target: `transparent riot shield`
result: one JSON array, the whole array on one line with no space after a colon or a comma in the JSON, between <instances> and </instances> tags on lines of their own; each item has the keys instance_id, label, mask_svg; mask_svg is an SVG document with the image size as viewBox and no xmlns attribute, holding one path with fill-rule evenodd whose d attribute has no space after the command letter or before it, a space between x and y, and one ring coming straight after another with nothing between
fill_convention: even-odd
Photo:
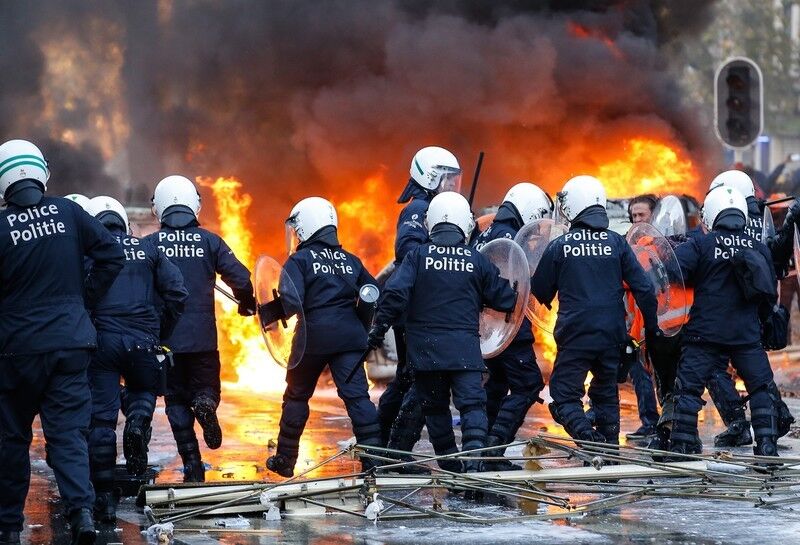
<instances>
[{"instance_id":1,"label":"transparent riot shield","mask_svg":"<svg viewBox=\"0 0 800 545\"><path fill-rule=\"evenodd\" d=\"M521 248L515 243L509 239L498 239L488 243L479 250L484 255L499 269L501 277L507 279L512 286L516 284L517 294L517 300L514 310L509 313L503 313L487 308L483 309L480 316L480 344L483 357L489 359L501 353L510 343L516 335L523 319L530 290L530 278L525 256Z\"/></svg>"},{"instance_id":2,"label":"transparent riot shield","mask_svg":"<svg viewBox=\"0 0 800 545\"><path fill-rule=\"evenodd\" d=\"M660 231L666 237L677 235L684 235L687 231L687 224L686 217L683 206L679 198L673 195L667 195L660 200L653 211L652 219L650 223Z\"/></svg>"},{"instance_id":3,"label":"transparent riot shield","mask_svg":"<svg viewBox=\"0 0 800 545\"><path fill-rule=\"evenodd\" d=\"M800 282L800 235L797 227L795 224L793 235L793 254L794 266L795 272L797 276L797 281Z\"/></svg>"},{"instance_id":4,"label":"transparent riot shield","mask_svg":"<svg viewBox=\"0 0 800 545\"><path fill-rule=\"evenodd\" d=\"M653 225L642 223L633 226L626 237L640 264L651 281L658 302L657 315L659 326L666 336L673 336L677 334L688 319L688 314L691 302L685 286L678 261L670 243ZM629 323L636 323L635 317L628 315ZM634 305L628 312L641 312Z\"/></svg>"},{"instance_id":5,"label":"transparent riot shield","mask_svg":"<svg viewBox=\"0 0 800 545\"><path fill-rule=\"evenodd\" d=\"M768 206L764 206L764 211L762 228L761 237L761 241L766 244L769 239L775 236L776 230L771 210Z\"/></svg>"},{"instance_id":6,"label":"transparent riot shield","mask_svg":"<svg viewBox=\"0 0 800 545\"><path fill-rule=\"evenodd\" d=\"M269 352L278 364L289 369L294 368L303 357L306 345L306 322L298 292L293 282L282 266L269 256L261 255L257 260L254 273L255 294L258 306L257 317L263 337Z\"/></svg>"},{"instance_id":7,"label":"transparent riot shield","mask_svg":"<svg viewBox=\"0 0 800 545\"><path fill-rule=\"evenodd\" d=\"M541 260L543 254L550 242L563 235L568 231L568 227L557 220L549 219L540 219L526 225L518 231L515 241L522 249L528 263L529 275L532 277ZM557 299L552 302L550 309L539 303L532 294L528 299L526 313L529 319L539 328L548 333L552 333L554 329L558 305Z\"/></svg>"}]
</instances>

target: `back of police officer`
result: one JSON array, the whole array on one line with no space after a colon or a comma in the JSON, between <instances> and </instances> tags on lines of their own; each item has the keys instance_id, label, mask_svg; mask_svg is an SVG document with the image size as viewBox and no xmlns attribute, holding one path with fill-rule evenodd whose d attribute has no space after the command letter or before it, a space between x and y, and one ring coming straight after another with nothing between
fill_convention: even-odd
<instances>
[{"instance_id":1,"label":"back of police officer","mask_svg":"<svg viewBox=\"0 0 800 545\"><path fill-rule=\"evenodd\" d=\"M376 409L369 397L367 381L361 358L367 346L367 331L355 312L361 286L376 282L357 257L341 247L337 234L338 220L335 208L329 201L318 197L311 197L298 202L286 222L288 231L299 244L285 264L285 271L296 291L283 289L281 293L287 308L302 308L305 318L306 343L304 353L295 367L288 369L281 416L277 452L267 460L267 468L285 477L292 477L298 456L300 439L309 416L309 402L322 372L329 367L339 396L345 405L358 444L377 446L381 443ZM362 457L362 469L367 470L374 464Z\"/></svg>"},{"instance_id":2,"label":"back of police officer","mask_svg":"<svg viewBox=\"0 0 800 545\"><path fill-rule=\"evenodd\" d=\"M122 204L109 196L91 198L87 211L99 220L124 248L125 266L108 291L93 310L92 315L98 334L98 350L93 354L89 369L89 378L92 397L92 423L89 435L89 445L92 481L96 492L95 517L98 521L115 522L118 497L113 488L114 474L117 452L116 429L120 405L120 377L124 378L126 395L126 419L123 437L123 445L128 473L141 477L146 470L148 446L157 395L161 394L162 373L166 373L157 357L161 351L161 335L169 336L181 313L187 296L180 271L150 242L130 235L127 214Z\"/></svg>"},{"instance_id":3,"label":"back of police officer","mask_svg":"<svg viewBox=\"0 0 800 545\"><path fill-rule=\"evenodd\" d=\"M410 179L397 202L407 204L400 213L397 224L395 244L395 269L399 267L407 254L428 241L428 231L424 223L430 201L438 193L445 191L460 191L461 169L457 159L452 153L442 147L430 146L421 149L413 157L410 166ZM381 429L382 445L409 452L419 439L424 422L416 393L412 386L412 377L406 365L406 354L405 327L402 319L393 327L398 359L396 375L387 386L379 401L378 412ZM414 466L404 468L406 472L414 472Z\"/></svg>"},{"instance_id":4,"label":"back of police officer","mask_svg":"<svg viewBox=\"0 0 800 545\"><path fill-rule=\"evenodd\" d=\"M765 231L765 213L768 213L764 202L756 198L754 184L747 173L737 170L729 170L718 175L712 180L709 190L722 186L734 188L745 197L747 206L747 224L744 229L748 236L768 246L776 276L776 281L780 281L787 273L792 253L792 247L795 219L800 213L800 202L794 202L785 221L777 233L770 233ZM714 369L707 385L707 389L727 428L724 432L715 437L714 444L719 447L743 446L751 444L750 424L747 420L743 402L728 371L728 362L719 361ZM781 432L786 433L794 420L780 396L777 386L773 383L769 388L773 398L778 399L776 408L782 416Z\"/></svg>"},{"instance_id":5,"label":"back of police officer","mask_svg":"<svg viewBox=\"0 0 800 545\"><path fill-rule=\"evenodd\" d=\"M7 205L0 213L0 491L0 543L18 543L23 524L23 510L30 480L29 446L32 440L31 426L36 413L40 416L50 462L72 529L73 543L94 544L95 534L91 511L95 498L89 476L89 462L85 432L90 423L91 403L86 371L91 350L96 347L96 333L87 311L101 299L124 265L123 249L106 229L73 201L43 196L50 171L39 149L28 141L13 140L0 145L0 190ZM85 274L83 261L86 256L93 260L93 267Z\"/></svg>"},{"instance_id":6,"label":"back of police officer","mask_svg":"<svg viewBox=\"0 0 800 545\"><path fill-rule=\"evenodd\" d=\"M491 262L479 252L465 244L474 226L469 205L462 195L452 192L438 194L431 202L426 219L431 241L411 251L387 284L380 300L374 326L370 333L370 347L379 346L385 333L392 324L406 314L406 334L408 346L408 363L414 374L415 387L420 398L431 442L438 456L457 452L449 406L452 393L453 403L461 414L462 448L468 450L485 447L488 428L486 409L486 394L481 383L481 376L485 369L480 350L479 317L484 305L502 312L510 312L516 304L516 293ZM461 463L450 460L438 463L445 469L461 471ZM463 469L472 471L477 469L477 463L468 463Z\"/></svg>"},{"instance_id":7,"label":"back of police officer","mask_svg":"<svg viewBox=\"0 0 800 545\"><path fill-rule=\"evenodd\" d=\"M484 362L490 372L485 387L487 394L487 414L489 422L488 446L504 445L513 440L533 402L540 401L539 394L544 387L544 381L533 351L534 338L531 322L525 317L513 342L500 354ZM475 239L472 246L479 250L491 241L504 238L513 240L519 229L531 222L551 216L553 209L552 201L546 193L532 183L522 182L512 187L507 193L491 225ZM508 461L484 461L484 471L515 470L520 468ZM486 456L503 456L504 448L488 452Z\"/></svg>"},{"instance_id":8,"label":"back of police officer","mask_svg":"<svg viewBox=\"0 0 800 545\"><path fill-rule=\"evenodd\" d=\"M670 450L681 453L698 453L702 450L695 439L697 432L697 415L702 406L702 392L714 369L731 362L744 381L750 397L752 423L756 441L755 454L776 456L777 412L769 388L773 381L773 375L765 352L761 345L760 306L765 305L770 311L777 298L771 254L766 246L749 235L746 230L747 206L744 196L736 189L722 186L709 191L704 203L702 220L711 232L677 247L676 252L685 280L694 287L694 301L684 333L685 340L678 372L675 396L675 418L672 429ZM734 267L734 256L740 255L761 265L761 275L752 279L771 288L770 301L761 303L749 300L740 286Z\"/></svg>"},{"instance_id":9,"label":"back of police officer","mask_svg":"<svg viewBox=\"0 0 800 545\"><path fill-rule=\"evenodd\" d=\"M197 217L200 209L200 197L193 183L183 176L170 176L160 181L155 190L153 200L154 212L161 223L161 229L145 238L156 245L180 270L189 295L184 310L171 335L163 338L166 346L173 351L174 365L168 370L166 402L166 411L184 466L184 481L189 482L203 482L205 477L194 425L196 418L203 430L205 442L209 448L215 449L221 446L222 434L216 414L221 395L220 384L220 360L218 351L214 296L214 288L217 274L221 275L222 281L230 287L239 303L239 312L243 317L255 314L255 303L249 270L239 261L221 237L200 227Z\"/></svg>"},{"instance_id":10,"label":"back of police officer","mask_svg":"<svg viewBox=\"0 0 800 545\"><path fill-rule=\"evenodd\" d=\"M558 203L570 224L569 232L550 243L545 251L532 279L532 292L540 303L549 305L558 293L558 314L554 334L558 350L550 383L550 393L553 399L550 410L556 422L560 423L573 438L617 444L620 420L617 375L621 354L628 340L623 282L627 283L643 315L646 330L649 335L658 333L656 313L657 304L652 285L639 264L632 250L623 237L608 229L605 189L598 180L589 176L578 176L568 181L558 196ZM583 409L584 382L589 370L594 375L589 393L595 417L594 428Z\"/></svg>"}]
</instances>

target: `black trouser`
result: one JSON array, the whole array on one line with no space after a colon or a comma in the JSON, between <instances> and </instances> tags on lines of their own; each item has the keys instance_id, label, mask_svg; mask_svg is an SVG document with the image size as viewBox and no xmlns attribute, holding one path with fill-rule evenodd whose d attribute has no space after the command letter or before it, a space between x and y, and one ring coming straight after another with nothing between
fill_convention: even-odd
<instances>
[{"instance_id":1,"label":"black trouser","mask_svg":"<svg viewBox=\"0 0 800 545\"><path fill-rule=\"evenodd\" d=\"M300 440L309 416L309 401L315 390L319 377L326 367L329 367L339 396L342 400L349 415L357 442L364 445L378 446L380 441L380 431L375 407L369 397L366 375L361 365L348 384L346 380L363 351L351 351L341 353L318 355L305 354L296 367L287 371L286 379L287 385L284 393L277 452L294 461L298 458Z\"/></svg>"},{"instance_id":2,"label":"black trouser","mask_svg":"<svg viewBox=\"0 0 800 545\"><path fill-rule=\"evenodd\" d=\"M594 425L601 434L611 443L618 442L620 419L617 377L621 354L619 347L594 350L584 350L559 347L550 381L550 392L553 402L549 407L556 422L562 425L571 437L586 439L593 430L593 424L585 415L583 403L587 373L591 371L593 376L588 393L595 416Z\"/></svg>"},{"instance_id":3,"label":"black trouser","mask_svg":"<svg viewBox=\"0 0 800 545\"><path fill-rule=\"evenodd\" d=\"M766 353L760 345L718 345L710 343L686 342L683 347L675 394L675 414L671 437L673 443L692 443L697 433L697 416L703 404L702 393L714 369L730 361L744 381L749 394L753 429L757 440L762 437L775 437L777 433L777 411L767 389L774 379Z\"/></svg>"},{"instance_id":4,"label":"black trouser","mask_svg":"<svg viewBox=\"0 0 800 545\"><path fill-rule=\"evenodd\" d=\"M116 428L121 405L120 396L120 377L125 378L126 396L126 415L127 420L140 419L146 429L150 426L161 381L161 365L156 358L157 341L153 340L137 339L131 336L100 332L98 336L98 348L92 357L88 371L92 400L92 419L89 437L89 446L92 482L99 493L112 491L117 452Z\"/></svg>"},{"instance_id":5,"label":"black trouser","mask_svg":"<svg viewBox=\"0 0 800 545\"><path fill-rule=\"evenodd\" d=\"M489 378L485 386L487 394L487 413L489 425L489 436L496 437L500 445L513 441L530 408L536 401L540 401L539 394L544 387L544 381L531 345L527 343L511 345L499 355L485 362L489 372Z\"/></svg>"},{"instance_id":6,"label":"black trouser","mask_svg":"<svg viewBox=\"0 0 800 545\"><path fill-rule=\"evenodd\" d=\"M437 455L451 454L458 451L453 430L452 417L450 411L450 401L452 393L453 403L461 415L462 447L464 451L481 448L486 445L488 426L486 411L486 393L482 386L482 373L478 371L416 371L415 382L417 389L431 442Z\"/></svg>"},{"instance_id":7,"label":"black trouser","mask_svg":"<svg viewBox=\"0 0 800 545\"><path fill-rule=\"evenodd\" d=\"M405 327L395 326L394 331L398 360L396 374L379 399L377 411L381 432L381 446L388 446L391 437L392 447L404 450L411 450L419 438L424 422L418 397L413 386L413 374L407 365L407 348L405 338Z\"/></svg>"},{"instance_id":8,"label":"black trouser","mask_svg":"<svg viewBox=\"0 0 800 545\"><path fill-rule=\"evenodd\" d=\"M93 508L95 497L89 474L89 457L86 437L91 417L91 397L86 373L90 353L86 350L64 350L43 354L0 358L0 531L22 531L24 518L23 510L30 483L30 459L29 450L32 439L32 424L37 412L40 417L51 465L53 469L61 498L68 514L80 508Z\"/></svg>"},{"instance_id":9,"label":"black trouser","mask_svg":"<svg viewBox=\"0 0 800 545\"><path fill-rule=\"evenodd\" d=\"M165 398L166 412L177 446L178 451L184 461L195 456L200 457L199 445L194 428L195 418L192 406L197 399L204 398L211 400L215 405L219 404L221 393L219 351L173 354L173 366L167 370L167 392Z\"/></svg>"}]
</instances>

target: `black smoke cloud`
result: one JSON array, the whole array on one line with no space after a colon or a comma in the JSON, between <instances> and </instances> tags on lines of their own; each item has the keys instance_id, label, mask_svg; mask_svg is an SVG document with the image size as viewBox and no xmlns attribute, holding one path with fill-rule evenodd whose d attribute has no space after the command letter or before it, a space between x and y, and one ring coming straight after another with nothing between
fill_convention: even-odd
<instances>
[{"instance_id":1,"label":"black smoke cloud","mask_svg":"<svg viewBox=\"0 0 800 545\"><path fill-rule=\"evenodd\" d=\"M709 136L673 80L663 46L701 29L711 14L711 0L524 1L296 0L202 2L153 0L88 2L71 0L57 3L3 2L0 6L3 51L0 67L18 77L0 79L1 136L23 137L27 116L41 100L43 61L36 40L52 28L88 36L98 20L118 27L125 60L121 71L130 132L127 149L127 179L111 180L95 159L98 142L75 147L53 139L51 156L84 163L63 184L64 192L109 185L113 193L144 202L158 179L167 174L240 176L257 201L254 219L263 220L285 213L294 200L312 194L346 196L357 194L365 177L383 171L395 192L405 183L410 156L422 146L436 144L451 148L469 169L478 150L487 150L485 184L478 193L479 201L496 200L511 183L525 177L553 188L569 174L602 161L609 147L643 132L678 143L703 168L714 158ZM52 160L55 178L61 166Z\"/></svg>"}]
</instances>

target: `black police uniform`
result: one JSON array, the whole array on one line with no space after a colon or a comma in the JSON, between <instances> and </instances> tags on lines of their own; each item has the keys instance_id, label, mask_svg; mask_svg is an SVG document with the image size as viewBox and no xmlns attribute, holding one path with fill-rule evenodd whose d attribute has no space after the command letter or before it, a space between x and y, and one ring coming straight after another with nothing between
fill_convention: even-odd
<instances>
[{"instance_id":1,"label":"black police uniform","mask_svg":"<svg viewBox=\"0 0 800 545\"><path fill-rule=\"evenodd\" d=\"M300 439L309 416L309 402L322 372L329 366L339 396L344 403L358 444L378 446L380 442L380 428L378 424L376 408L369 398L367 379L360 359L367 346L367 331L357 315L355 305L360 287L366 284L374 284L375 280L358 258L341 247L334 227L330 226L322 229L298 246L297 251L289 257L284 268L296 288L300 300L289 304L290 308L302 307L306 320L306 341L304 354L296 366L287 371L277 451L282 458L276 466L274 460L267 466L285 476L291 476L298 456ZM360 366L348 383L346 380L355 366ZM282 296L287 299L292 296L282 290Z\"/></svg>"},{"instance_id":2,"label":"black police uniform","mask_svg":"<svg viewBox=\"0 0 800 545\"><path fill-rule=\"evenodd\" d=\"M694 287L694 301L684 333L684 342L675 389L675 410L670 449L682 452L696 452L700 450L696 442L698 412L702 406L702 392L715 368L726 368L730 360L744 381L750 396L752 423L758 443L775 437L777 413L768 389L773 377L766 354L760 343L761 337L758 305L745 300L736 280L731 259L738 251L747 250L763 256L769 277L768 284L774 282L775 275L771 255L766 246L748 235L745 229L745 219L739 211L729 209L722 212L711 232L677 247L676 254L687 284Z\"/></svg>"},{"instance_id":3,"label":"black police uniform","mask_svg":"<svg viewBox=\"0 0 800 545\"><path fill-rule=\"evenodd\" d=\"M486 409L486 394L481 384L481 376L485 369L481 355L479 337L479 315L484 305L505 312L513 310L517 298L508 281L500 277L498 269L481 254L465 244L463 235L457 227L440 223L431 234L431 242L423 244L408 253L400 267L388 282L381 297L375 319L375 326L384 330L406 314L407 363L414 374L415 387L420 399L430 439L438 456L457 452L450 410L450 396L461 415L462 449L467 450L485 447L488 428ZM441 467L460 470L460 464L439 462ZM466 469L476 469L473 464Z\"/></svg>"},{"instance_id":4,"label":"black police uniform","mask_svg":"<svg viewBox=\"0 0 800 545\"><path fill-rule=\"evenodd\" d=\"M125 266L108 291L93 310L92 315L98 334L98 348L92 357L88 373L92 397L92 421L89 436L89 447L92 481L98 496L96 516L111 518L116 498L111 497L117 452L116 429L120 406L120 377L124 377L126 392L126 422L123 442L128 471L135 475L143 474L147 466L147 447L151 431L151 423L157 396L161 387L163 370L157 358L161 344L161 334L169 335L182 311L187 294L180 271L151 242L127 235L122 228L108 227L125 251Z\"/></svg>"},{"instance_id":5,"label":"black police uniform","mask_svg":"<svg viewBox=\"0 0 800 545\"><path fill-rule=\"evenodd\" d=\"M203 428L206 444L211 448L219 448L222 437L215 411L220 401L220 363L217 340L214 294L216 275L220 274L223 282L229 286L240 303L240 314L247 315L242 306L255 308L250 272L236 257L221 237L202 228L193 216L182 213L170 214L172 206L162 215L162 229L144 238L157 246L180 270L189 295L184 310L171 335L163 338L164 343L173 351L174 363L167 374L166 411L185 469L185 479L189 481L202 481L204 476L194 424L196 418Z\"/></svg>"},{"instance_id":6,"label":"black police uniform","mask_svg":"<svg viewBox=\"0 0 800 545\"><path fill-rule=\"evenodd\" d=\"M746 445L752 442L744 408L744 402L737 391L732 377L728 372L728 361L718 360L713 370L707 386L710 396L724 423L729 428L715 438L715 445L721 447ZM792 255L793 221L786 222L773 238L763 241L765 203L754 196L747 197L748 213L747 224L744 230L748 236L767 245L769 249L777 282L786 275L789 261ZM776 385L772 385L773 397L781 398ZM778 409L786 406L781 400Z\"/></svg>"},{"instance_id":7,"label":"black police uniform","mask_svg":"<svg viewBox=\"0 0 800 545\"><path fill-rule=\"evenodd\" d=\"M393 448L401 450L411 450L419 439L424 422L417 394L412 386L413 382L411 374L407 366L407 352L404 321L400 319L393 327L398 359L396 374L387 386L378 403L378 416L381 429L382 446L389 445ZM407 254L414 249L428 241L428 233L424 223L430 201L434 195L420 186L413 179L408 182L397 203L408 203L400 213L396 228L395 251L395 270L399 267Z\"/></svg>"},{"instance_id":8,"label":"black police uniform","mask_svg":"<svg viewBox=\"0 0 800 545\"><path fill-rule=\"evenodd\" d=\"M91 350L96 347L96 333L86 307L93 307L111 285L124 263L123 249L108 231L73 202L62 198L43 197L37 204L25 208L11 204L0 212L0 491L0 531L22 531L23 509L30 481L29 447L32 440L31 426L36 413L40 415L50 461L65 509L73 517L93 507L95 496L90 480L86 435L91 415L91 397L86 373ZM91 270L86 275L83 262L85 255L94 260Z\"/></svg>"},{"instance_id":9,"label":"black police uniform","mask_svg":"<svg viewBox=\"0 0 800 545\"><path fill-rule=\"evenodd\" d=\"M550 410L556 422L560 423L573 438L618 443L620 418L617 375L623 348L628 339L626 328L623 282L627 283L644 317L646 331L651 335L658 331L656 314L657 304L653 286L639 264L633 251L622 236L607 229L609 223L605 208L593 205L579 214L572 222L569 232L549 244L532 279L532 292L539 302L548 306L558 292L559 304L554 336L558 349L550 384L550 394L553 399ZM595 418L596 432L583 409L584 382L588 371L594 375L589 393Z\"/></svg>"},{"instance_id":10,"label":"black police uniform","mask_svg":"<svg viewBox=\"0 0 800 545\"><path fill-rule=\"evenodd\" d=\"M537 364L533 347L534 339L531 322L525 317L513 341L500 355L485 361L490 374L485 386L487 394L487 414L489 423L488 446L499 445L513 441L517 431L524 421L528 411L535 401L541 401L539 394L544 387L544 380ZM499 209L492 224L473 241L473 246L478 250L491 241L504 238L512 240L523 224L518 212L512 203L503 203Z\"/></svg>"}]
</instances>

